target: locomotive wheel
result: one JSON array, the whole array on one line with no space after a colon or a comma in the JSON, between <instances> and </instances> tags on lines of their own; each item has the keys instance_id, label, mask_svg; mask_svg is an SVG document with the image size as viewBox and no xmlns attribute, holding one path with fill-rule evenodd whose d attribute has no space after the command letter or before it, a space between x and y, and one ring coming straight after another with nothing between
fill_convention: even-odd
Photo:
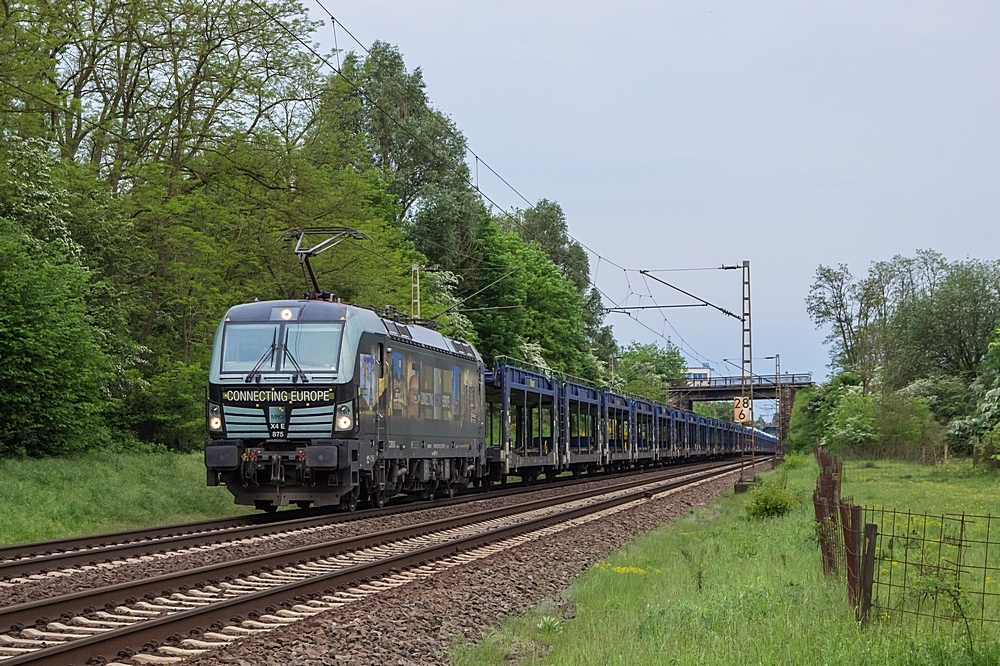
<instances>
[{"instance_id":1,"label":"locomotive wheel","mask_svg":"<svg viewBox=\"0 0 1000 666\"><path fill-rule=\"evenodd\" d=\"M268 513L274 513L277 511L278 507L270 502L266 501L255 500L254 505L256 510L262 510Z\"/></svg>"},{"instance_id":2,"label":"locomotive wheel","mask_svg":"<svg viewBox=\"0 0 1000 666\"><path fill-rule=\"evenodd\" d=\"M375 508L382 509L388 501L388 493L386 489L372 488L370 495L371 504Z\"/></svg>"},{"instance_id":3,"label":"locomotive wheel","mask_svg":"<svg viewBox=\"0 0 1000 666\"><path fill-rule=\"evenodd\" d=\"M360 492L359 487L355 486L350 493L342 496L340 505L342 509L348 512L355 512L357 508Z\"/></svg>"}]
</instances>

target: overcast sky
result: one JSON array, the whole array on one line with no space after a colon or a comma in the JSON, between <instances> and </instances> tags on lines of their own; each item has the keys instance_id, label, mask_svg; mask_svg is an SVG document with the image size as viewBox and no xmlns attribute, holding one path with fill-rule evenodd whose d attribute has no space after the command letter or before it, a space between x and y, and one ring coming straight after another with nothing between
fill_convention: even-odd
<instances>
[{"instance_id":1,"label":"overcast sky","mask_svg":"<svg viewBox=\"0 0 1000 666\"><path fill-rule=\"evenodd\" d=\"M870 262L931 247L951 258L1000 258L1000 124L1000 3L936 2L519 2L328 1L324 3L366 46L378 38L398 46L410 67L421 66L432 102L455 120L473 149L532 202L544 197L561 203L575 238L620 266L637 269L694 268L751 261L755 357L781 353L782 370L826 375L829 355L805 310L804 300L817 264L845 263L861 274ZM664 342L659 333L725 371L723 360L740 358L740 323L707 308L683 310L644 311L638 316L653 332L617 313L608 316L620 341ZM638 305L649 292L660 304L688 302L667 289L592 259L597 285L619 304ZM740 272L695 271L658 274L666 280L737 312L740 306ZM481 189L503 205L525 205L480 169ZM329 19L316 36L324 47L333 48ZM315 20L327 16L312 0L305 0ZM758 360L755 372L773 372L773 361ZM338 44L349 49L352 42L341 31Z\"/></svg>"}]
</instances>

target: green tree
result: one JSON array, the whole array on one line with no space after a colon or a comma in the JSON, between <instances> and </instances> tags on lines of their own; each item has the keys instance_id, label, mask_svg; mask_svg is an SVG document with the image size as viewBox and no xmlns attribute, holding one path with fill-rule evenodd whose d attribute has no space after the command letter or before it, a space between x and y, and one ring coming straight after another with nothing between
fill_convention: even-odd
<instances>
[{"instance_id":1,"label":"green tree","mask_svg":"<svg viewBox=\"0 0 1000 666\"><path fill-rule=\"evenodd\" d=\"M974 410L975 404L974 396L967 383L958 377L944 376L933 376L917 380L900 390L897 394L906 398L918 398L926 405L939 423L946 426L951 420L967 416Z\"/></svg>"},{"instance_id":2,"label":"green tree","mask_svg":"<svg viewBox=\"0 0 1000 666\"><path fill-rule=\"evenodd\" d=\"M585 293L590 285L589 270L589 260L586 252L580 244L569 237L567 221L561 206L555 202L543 199L534 206L520 212L517 216L498 218L504 228L519 235L526 243L535 243L563 272L566 277L575 284L581 293Z\"/></svg>"},{"instance_id":3,"label":"green tree","mask_svg":"<svg viewBox=\"0 0 1000 666\"><path fill-rule=\"evenodd\" d=\"M734 423L733 404L727 401L712 401L710 402L695 402L694 407L695 413L710 418L729 423ZM762 417L759 418L763 424Z\"/></svg>"},{"instance_id":4,"label":"green tree","mask_svg":"<svg viewBox=\"0 0 1000 666\"><path fill-rule=\"evenodd\" d=\"M986 353L991 334L1000 316L1000 262L965 261L949 263L940 254L925 250L913 258L895 257L889 262L874 262L864 278L855 278L845 264L834 268L819 266L807 300L807 310L818 327L828 326L832 366L853 372L860 377L865 393L876 380L887 390L898 389L918 379L935 375L958 376L968 383L974 378Z\"/></svg>"},{"instance_id":5,"label":"green tree","mask_svg":"<svg viewBox=\"0 0 1000 666\"><path fill-rule=\"evenodd\" d=\"M468 301L469 317L479 336L481 352L487 360L499 354L521 358L588 379L597 380L600 373L599 363L590 351L584 324L584 299L576 288L537 246L525 245L518 236L491 225L483 231L483 260L474 284L465 288L486 289Z\"/></svg>"},{"instance_id":6,"label":"green tree","mask_svg":"<svg viewBox=\"0 0 1000 666\"><path fill-rule=\"evenodd\" d=\"M927 405L918 398L907 398L897 393L886 393L864 394L856 387L845 392L832 411L823 441L832 451L861 457L925 459L934 457L941 443L940 426L934 421Z\"/></svg>"},{"instance_id":7,"label":"green tree","mask_svg":"<svg viewBox=\"0 0 1000 666\"><path fill-rule=\"evenodd\" d=\"M674 346L664 348L654 343L642 344L634 341L623 349L619 358L615 365L612 387L616 390L644 397L649 400L662 403L666 403L666 385L668 381L682 379L686 373L687 363L679 349Z\"/></svg>"},{"instance_id":8,"label":"green tree","mask_svg":"<svg viewBox=\"0 0 1000 666\"><path fill-rule=\"evenodd\" d=\"M51 455L86 449L105 441L106 433L102 420L103 392L112 365L99 344L105 332L93 324L87 308L90 273L79 261L80 249L67 232L65 192L59 190L51 179L51 165L41 143L15 141L2 174L0 193L0 425L0 452L6 455Z\"/></svg>"},{"instance_id":9,"label":"green tree","mask_svg":"<svg viewBox=\"0 0 1000 666\"><path fill-rule=\"evenodd\" d=\"M342 69L345 78L362 91L358 96L361 107L357 115L358 131L366 136L375 167L381 170L390 184L389 189L397 206L397 219L400 223L412 217L419 207L428 185L437 185L436 192L461 190L468 186L469 171L465 159L467 145L464 137L451 120L439 111L431 107L420 67L408 72L402 55L396 47L377 40L363 59L353 53L346 55Z\"/></svg>"},{"instance_id":10,"label":"green tree","mask_svg":"<svg viewBox=\"0 0 1000 666\"><path fill-rule=\"evenodd\" d=\"M947 435L953 446L959 450L971 450L972 446L983 445L992 438L995 448L1000 439L1000 363L1000 326L998 326L988 347L988 351L980 367L980 374L969 389L976 399L975 407L967 417L955 419L948 424Z\"/></svg>"},{"instance_id":11,"label":"green tree","mask_svg":"<svg viewBox=\"0 0 1000 666\"><path fill-rule=\"evenodd\" d=\"M899 337L919 375L936 372L961 378L967 383L975 379L981 364L986 357L991 338L1000 317L1000 262L984 262L976 260L951 263L934 289L915 297L897 311Z\"/></svg>"},{"instance_id":12,"label":"green tree","mask_svg":"<svg viewBox=\"0 0 1000 666\"><path fill-rule=\"evenodd\" d=\"M486 355L511 354L597 381L616 346L597 291L590 290L587 253L569 237L559 204L544 200L519 216L528 230L504 231L469 181L465 139L444 113L430 106L420 68L408 71L397 48L379 42L368 57L347 54L342 75L321 76L317 58L302 46L316 28L298 2L239 0L157 3L86 0L76 3L17 0L0 11L0 177L0 211L7 243L25 246L6 259L15 273L4 277L12 300L24 276L16 269L38 260L31 279L41 285L62 270L67 276L46 302L65 313L78 329L74 378L100 390L97 399L80 387L75 399L92 439L138 437L185 450L201 439L203 391L214 328L228 306L256 299L296 297L308 289L299 264L279 239L292 228L348 226L364 233L372 242L344 242L313 261L321 286L352 303L410 311L410 266L421 264L423 316L436 316L442 332L474 342ZM8 321L12 333L29 330L20 318ZM26 411L22 424L44 422L37 412Z\"/></svg>"}]
</instances>

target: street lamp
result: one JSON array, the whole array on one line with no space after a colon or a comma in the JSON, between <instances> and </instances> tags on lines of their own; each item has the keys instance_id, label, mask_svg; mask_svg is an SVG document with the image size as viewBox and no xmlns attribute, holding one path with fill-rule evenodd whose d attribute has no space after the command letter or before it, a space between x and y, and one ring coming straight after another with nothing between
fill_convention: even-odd
<instances>
[{"instance_id":1,"label":"street lamp","mask_svg":"<svg viewBox=\"0 0 1000 666\"><path fill-rule=\"evenodd\" d=\"M784 438L783 427L781 391L780 380L780 354L776 354L764 358L775 360L775 396L778 425L779 451L779 456L781 452Z\"/></svg>"}]
</instances>

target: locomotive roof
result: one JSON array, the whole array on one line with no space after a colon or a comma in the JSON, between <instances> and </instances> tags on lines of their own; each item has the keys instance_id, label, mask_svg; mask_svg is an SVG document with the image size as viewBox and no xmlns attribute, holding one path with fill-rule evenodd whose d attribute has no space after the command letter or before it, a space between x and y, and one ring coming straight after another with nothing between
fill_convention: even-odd
<instances>
[{"instance_id":1,"label":"locomotive roof","mask_svg":"<svg viewBox=\"0 0 1000 666\"><path fill-rule=\"evenodd\" d=\"M449 339L437 331L414 324L406 324L382 319L372 310L343 303L305 299L288 299L247 303L234 306L226 313L225 320L234 322L265 321L278 319L275 310L289 308L296 311L294 321L326 322L331 321L350 321L355 326L360 325L362 331L391 336L405 342L411 341L419 345L452 353L479 358L478 354L472 346L463 342Z\"/></svg>"},{"instance_id":2,"label":"locomotive roof","mask_svg":"<svg viewBox=\"0 0 1000 666\"><path fill-rule=\"evenodd\" d=\"M237 305L230 308L225 317L226 321L266 321L272 319L272 311L276 308L289 308L298 309L296 321L337 321L346 320L349 308L358 309L342 303L332 303L327 301L311 300L301 300L282 300L262 301Z\"/></svg>"}]
</instances>

